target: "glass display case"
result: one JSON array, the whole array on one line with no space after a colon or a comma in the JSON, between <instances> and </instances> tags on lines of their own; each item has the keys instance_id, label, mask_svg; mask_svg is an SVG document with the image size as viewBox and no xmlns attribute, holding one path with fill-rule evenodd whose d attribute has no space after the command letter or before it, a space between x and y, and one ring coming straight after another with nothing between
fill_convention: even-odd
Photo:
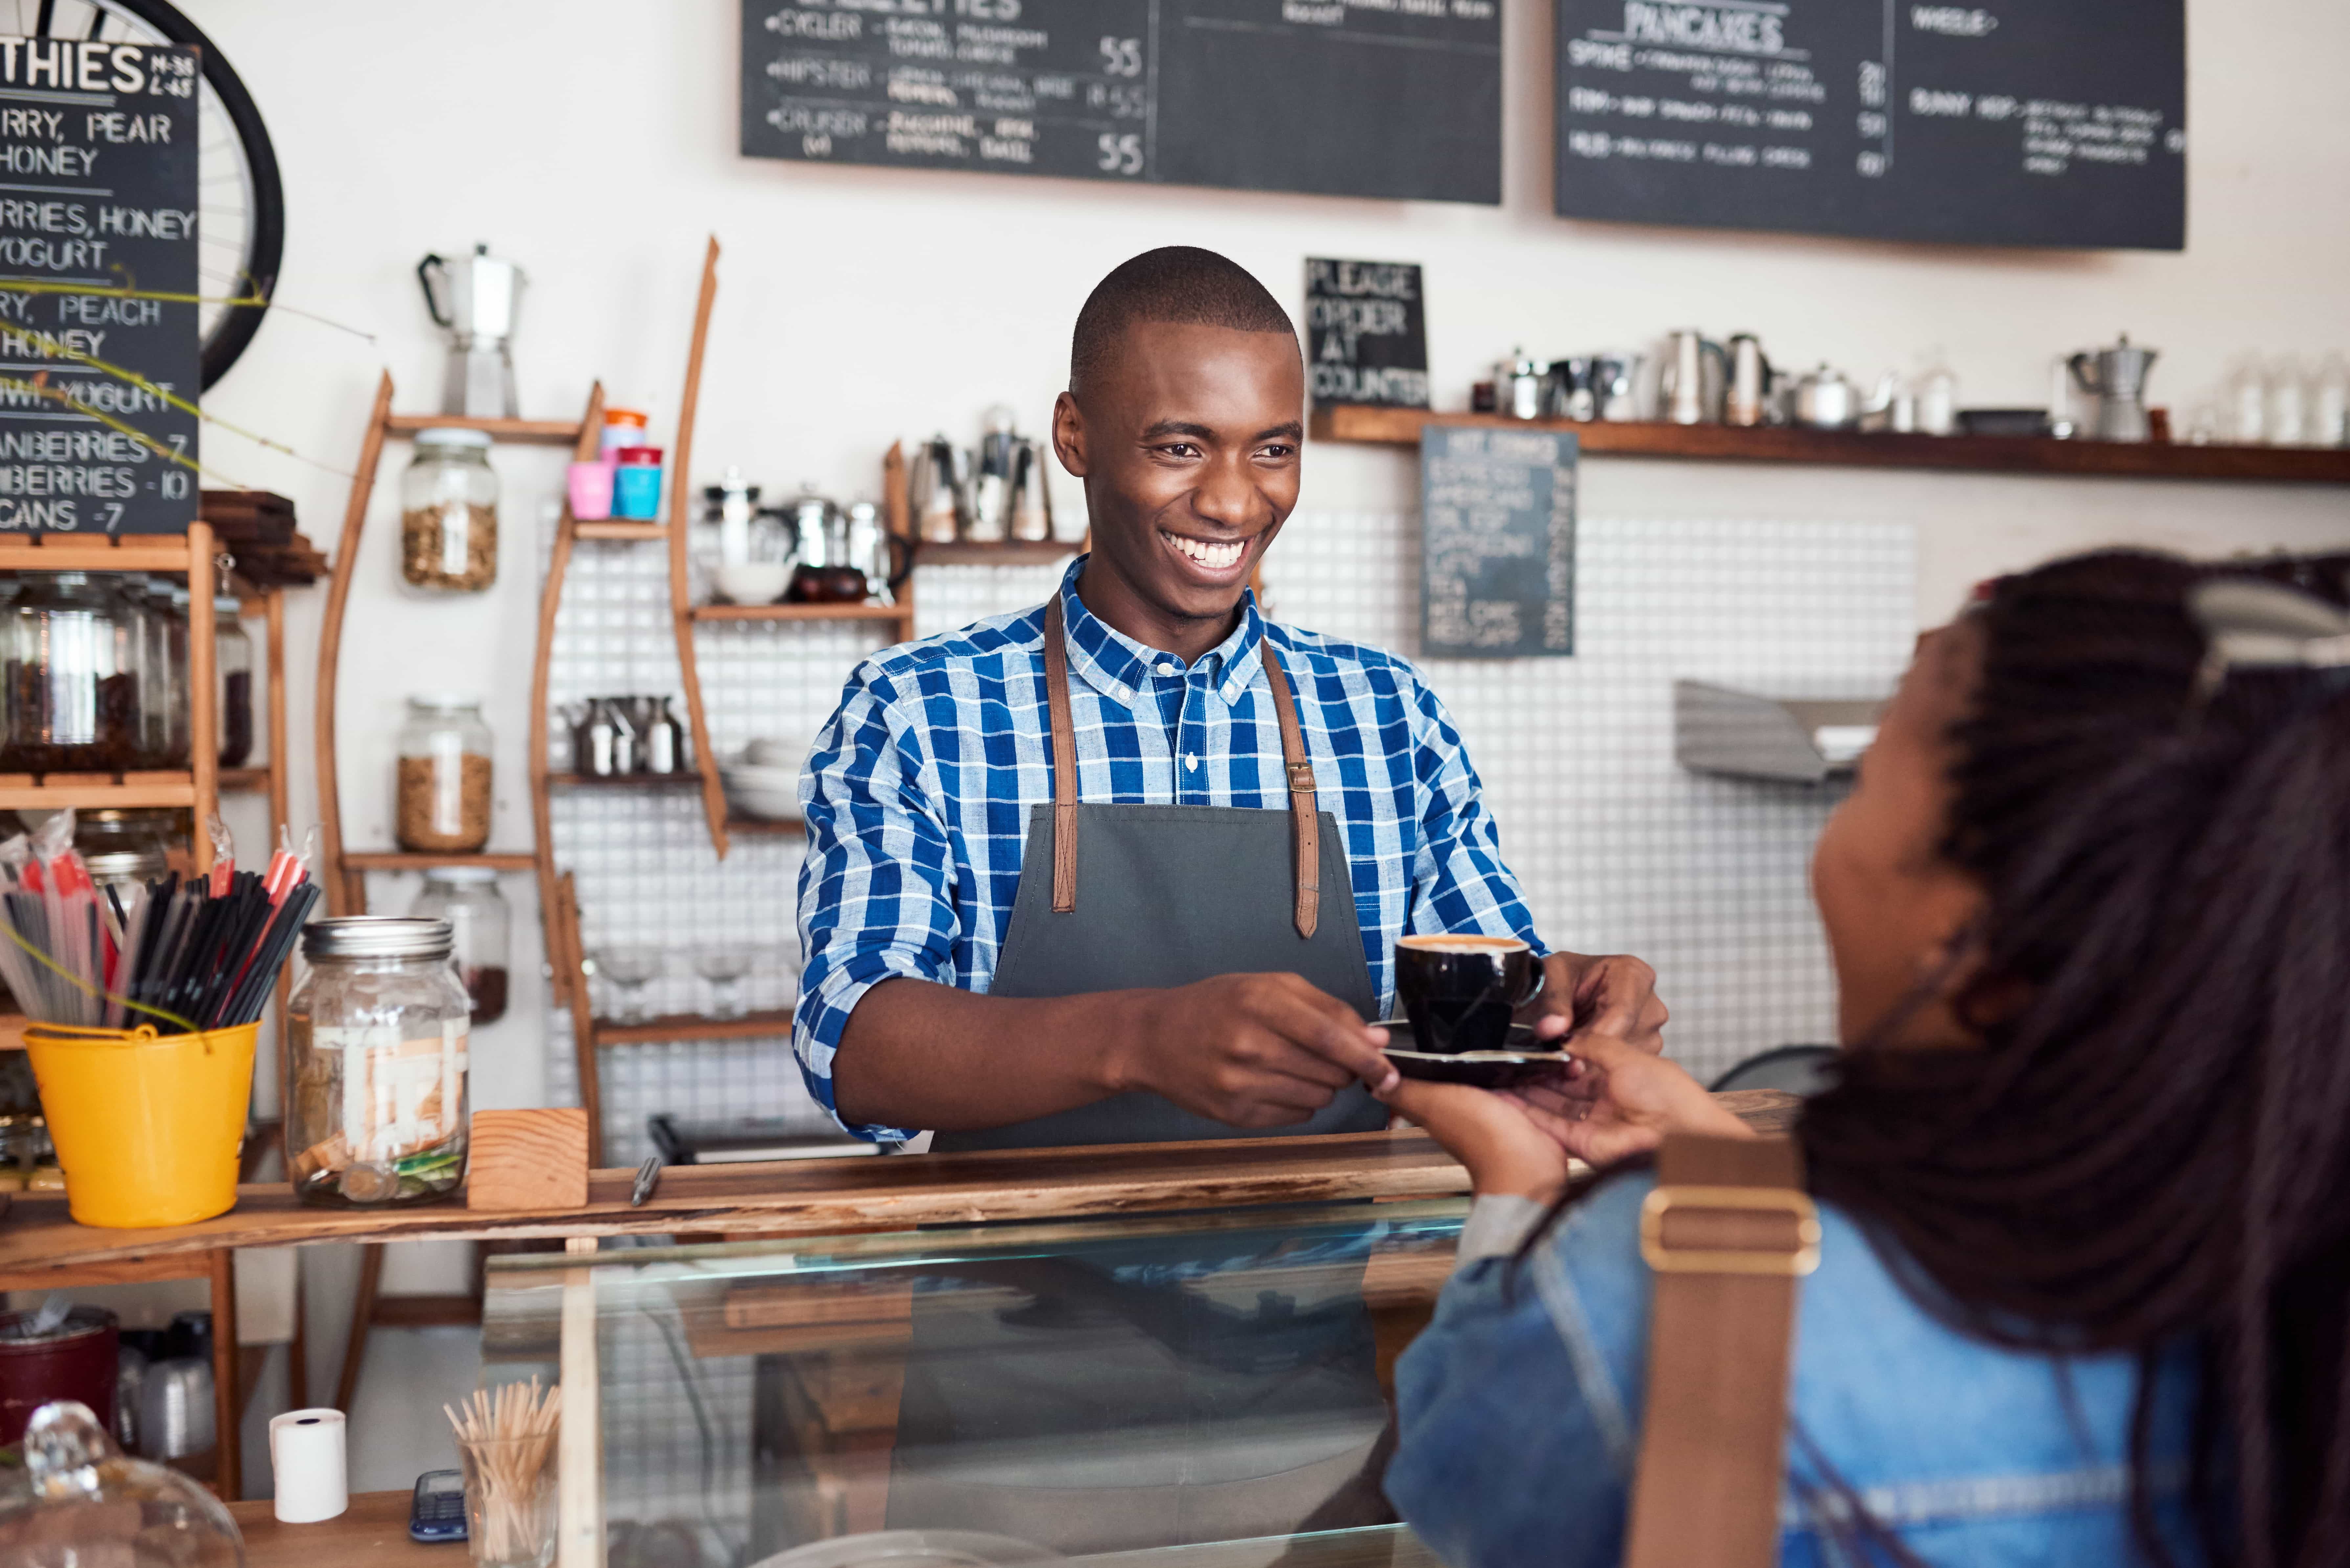
<instances>
[{"instance_id":1,"label":"glass display case","mask_svg":"<svg viewBox=\"0 0 2350 1568\"><path fill-rule=\"evenodd\" d=\"M601 1252L495 1256L487 1268L483 1345L486 1383L554 1376L564 1382L563 1512L567 1540L601 1543L608 1568L743 1568L790 1553L774 1568L843 1568L883 1556L1004 1564L1118 1553L1213 1568L1371 1568L1432 1561L1395 1521L1378 1486L1390 1448L1393 1361L1424 1324L1451 1267L1466 1199L1366 1201L680 1245L607 1241Z\"/></svg>"}]
</instances>

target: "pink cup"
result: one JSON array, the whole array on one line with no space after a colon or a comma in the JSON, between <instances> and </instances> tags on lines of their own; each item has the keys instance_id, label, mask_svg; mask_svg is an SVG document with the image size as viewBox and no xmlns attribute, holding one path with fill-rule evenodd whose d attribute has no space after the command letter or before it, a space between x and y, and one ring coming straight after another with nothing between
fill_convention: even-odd
<instances>
[{"instance_id":1,"label":"pink cup","mask_svg":"<svg viewBox=\"0 0 2350 1568\"><path fill-rule=\"evenodd\" d=\"M575 462L567 467L567 492L572 515L576 521L605 520L611 516L614 484L614 465L608 462Z\"/></svg>"}]
</instances>

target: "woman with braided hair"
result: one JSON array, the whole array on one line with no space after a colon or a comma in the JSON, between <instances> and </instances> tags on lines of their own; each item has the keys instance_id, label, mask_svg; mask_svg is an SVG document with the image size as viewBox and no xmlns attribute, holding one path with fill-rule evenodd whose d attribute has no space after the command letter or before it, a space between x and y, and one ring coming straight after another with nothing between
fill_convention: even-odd
<instances>
[{"instance_id":1,"label":"woman with braided hair","mask_svg":"<svg viewBox=\"0 0 2350 1568\"><path fill-rule=\"evenodd\" d=\"M1793 1357L1783 1562L2205 1563L2289 1568L2350 1561L2350 685L2349 557L2204 565L2117 551L2068 559L1991 584L1958 622L1927 637L1814 861L1814 888L1836 968L1844 1056L1835 1085L1806 1104L1795 1132L1824 1227L1820 1269L1803 1283ZM1617 1563L1640 1423L1650 1281L1636 1240L1648 1150L1668 1132L1742 1132L1674 1064L1586 1036L1580 1077L1562 1091L1516 1096L1406 1083L1387 1097L1464 1159L1480 1195L1438 1317L1399 1368L1402 1441L1387 1486L1398 1507L1454 1568ZM1597 1182L1569 1191L1568 1154L1603 1168Z\"/></svg>"}]
</instances>

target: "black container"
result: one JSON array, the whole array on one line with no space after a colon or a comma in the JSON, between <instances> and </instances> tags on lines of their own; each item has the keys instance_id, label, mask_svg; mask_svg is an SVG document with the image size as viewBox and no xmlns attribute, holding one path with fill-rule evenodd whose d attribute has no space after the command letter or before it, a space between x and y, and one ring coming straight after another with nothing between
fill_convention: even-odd
<instances>
[{"instance_id":1,"label":"black container","mask_svg":"<svg viewBox=\"0 0 2350 1568\"><path fill-rule=\"evenodd\" d=\"M1400 938L1395 952L1396 982L1420 1051L1442 1054L1505 1050L1514 1012L1539 993L1544 981L1544 967L1528 944L1517 939L1471 935L1425 935Z\"/></svg>"}]
</instances>

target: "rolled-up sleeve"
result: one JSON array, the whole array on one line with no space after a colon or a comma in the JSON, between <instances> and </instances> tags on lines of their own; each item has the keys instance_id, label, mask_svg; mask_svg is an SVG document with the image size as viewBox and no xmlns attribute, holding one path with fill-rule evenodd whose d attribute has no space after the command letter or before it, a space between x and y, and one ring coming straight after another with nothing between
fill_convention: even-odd
<instances>
[{"instance_id":1,"label":"rolled-up sleeve","mask_svg":"<svg viewBox=\"0 0 2350 1568\"><path fill-rule=\"evenodd\" d=\"M1409 930L1419 933L1461 932L1516 936L1533 944L1538 955L1549 952L1537 935L1520 885L1501 855L1498 828L1482 798L1482 787L1458 732L1441 701L1414 672L1410 683L1415 765L1419 799L1419 846L1412 866L1413 890Z\"/></svg>"},{"instance_id":2,"label":"rolled-up sleeve","mask_svg":"<svg viewBox=\"0 0 2350 1568\"><path fill-rule=\"evenodd\" d=\"M912 1130L842 1122L834 1094L833 1064L848 1016L873 985L898 977L953 983L952 949L959 929L952 892L949 833L939 809L934 773L917 726L904 721L887 677L868 661L852 675L837 711L816 741L799 788L807 844L800 873L798 913L804 967L792 1038L811 1094L847 1132L869 1139L896 1142L913 1136Z\"/></svg>"}]
</instances>

